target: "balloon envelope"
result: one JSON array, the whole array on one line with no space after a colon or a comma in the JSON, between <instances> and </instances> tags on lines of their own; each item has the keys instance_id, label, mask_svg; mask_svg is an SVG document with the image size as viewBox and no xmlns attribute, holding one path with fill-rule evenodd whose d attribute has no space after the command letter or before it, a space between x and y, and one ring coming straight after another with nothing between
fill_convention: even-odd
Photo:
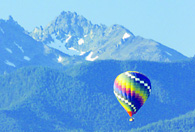
<instances>
[{"instance_id":1,"label":"balloon envelope","mask_svg":"<svg viewBox=\"0 0 195 132\"><path fill-rule=\"evenodd\" d=\"M150 94L151 90L151 84L149 79L144 75L138 72L132 71L127 71L117 76L114 83L114 93L117 99L121 105L122 105L129 115L131 117L139 110L148 98Z\"/></svg>"}]
</instances>

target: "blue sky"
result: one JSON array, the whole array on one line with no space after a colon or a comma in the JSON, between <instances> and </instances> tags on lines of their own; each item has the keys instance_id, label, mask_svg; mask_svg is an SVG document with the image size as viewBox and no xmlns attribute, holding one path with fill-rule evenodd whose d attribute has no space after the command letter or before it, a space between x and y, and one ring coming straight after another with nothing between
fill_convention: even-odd
<instances>
[{"instance_id":1,"label":"blue sky","mask_svg":"<svg viewBox=\"0 0 195 132\"><path fill-rule=\"evenodd\" d=\"M152 39L157 41L167 46L176 50L189 57L195 56L195 44L194 40L195 32L195 0L54 0L0 0L0 19L7 19L10 14L22 27L29 31L32 31L34 27L42 25L44 27L49 23L63 11L71 11L83 16L89 20L94 24L104 24L110 26L114 24L118 24L122 25L128 29L137 36L138 35L148 39Z\"/></svg>"}]
</instances>

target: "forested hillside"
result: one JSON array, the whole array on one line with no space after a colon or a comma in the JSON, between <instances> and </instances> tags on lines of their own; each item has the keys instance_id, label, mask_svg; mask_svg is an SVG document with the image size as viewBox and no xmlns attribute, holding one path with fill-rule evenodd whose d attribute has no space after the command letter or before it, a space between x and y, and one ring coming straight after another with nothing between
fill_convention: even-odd
<instances>
[{"instance_id":1,"label":"forested hillside","mask_svg":"<svg viewBox=\"0 0 195 132\"><path fill-rule=\"evenodd\" d=\"M161 121L163 120L161 120L155 123L152 123L143 127L137 129L133 129L130 131L128 132L146 132L144 131L149 132L147 131L153 132L157 132L161 131L166 132L188 132L186 131L190 132L194 132L195 130L195 109L194 111L188 112L188 113L183 115L170 120Z\"/></svg>"},{"instance_id":2,"label":"forested hillside","mask_svg":"<svg viewBox=\"0 0 195 132\"><path fill-rule=\"evenodd\" d=\"M139 61L110 61L105 61L87 62L76 66L58 70L44 67L28 67L22 68L13 73L2 75L0 77L0 129L4 131L74 131L78 130L83 131L115 131L140 130L138 131L156 130L163 131L162 125L166 126L172 124L175 126L180 126L178 130L182 129L189 125L189 131L195 129L190 126L194 121L193 111L191 115L186 115L176 118L177 117L195 109L194 95L195 73L194 69L195 65L194 61L171 63L163 63ZM117 75L127 70L138 71L145 74L150 78L152 85L152 89L151 96L144 105L134 117L135 121L132 123L129 122L129 116L117 101L113 93L113 82ZM156 124L160 126L156 128L152 128ZM168 127L171 129L178 129L174 127ZM150 123L158 122L154 124Z\"/></svg>"}]
</instances>

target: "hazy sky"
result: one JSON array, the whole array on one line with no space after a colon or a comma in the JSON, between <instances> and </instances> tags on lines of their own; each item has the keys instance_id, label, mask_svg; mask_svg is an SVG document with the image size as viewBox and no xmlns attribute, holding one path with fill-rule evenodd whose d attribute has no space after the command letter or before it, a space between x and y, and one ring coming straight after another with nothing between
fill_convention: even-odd
<instances>
[{"instance_id":1,"label":"hazy sky","mask_svg":"<svg viewBox=\"0 0 195 132\"><path fill-rule=\"evenodd\" d=\"M191 57L195 55L195 44L194 40L195 36L195 0L0 0L0 19L7 19L10 14L22 27L31 32L36 26L42 25L44 27L49 23L63 11L71 11L83 16L89 20L94 24L104 24L110 26L114 24L118 24L122 25L131 31L134 35L138 35L148 39L152 39L161 43L180 52L186 56Z\"/></svg>"}]
</instances>

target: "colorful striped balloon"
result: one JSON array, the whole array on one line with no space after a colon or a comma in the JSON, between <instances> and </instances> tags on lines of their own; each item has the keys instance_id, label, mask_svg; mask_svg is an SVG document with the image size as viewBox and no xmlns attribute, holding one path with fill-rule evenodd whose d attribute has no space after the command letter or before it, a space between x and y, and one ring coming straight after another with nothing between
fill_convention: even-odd
<instances>
[{"instance_id":1,"label":"colorful striped balloon","mask_svg":"<svg viewBox=\"0 0 195 132\"><path fill-rule=\"evenodd\" d=\"M124 108L127 112L131 118L130 121L134 121L133 120L132 116L138 111L148 98L151 92L151 84L149 79L144 75L138 72L132 71L127 71L117 76L114 83L114 93L116 97L119 102Z\"/></svg>"}]
</instances>

